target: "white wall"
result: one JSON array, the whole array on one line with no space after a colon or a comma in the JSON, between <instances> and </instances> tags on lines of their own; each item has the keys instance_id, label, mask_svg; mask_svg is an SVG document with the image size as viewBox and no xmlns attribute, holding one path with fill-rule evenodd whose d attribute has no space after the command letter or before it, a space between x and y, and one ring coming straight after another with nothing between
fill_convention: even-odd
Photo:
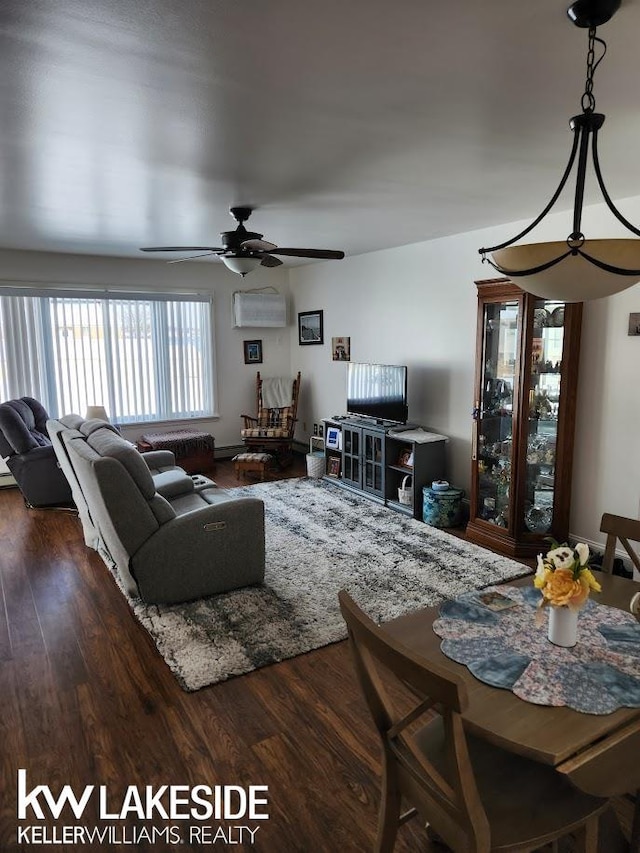
<instances>
[{"instance_id":1,"label":"white wall","mask_svg":"<svg viewBox=\"0 0 640 853\"><path fill-rule=\"evenodd\" d=\"M290 368L290 336L287 329L232 329L231 297L234 291L269 286L277 288L280 293L288 293L287 274L281 269L266 269L253 273L251 279L242 279L217 262L198 262L173 265L149 259L124 259L92 256L10 251L0 251L0 283L23 282L37 282L84 286L114 287L124 289L160 291L214 293L216 354L218 389L218 417L215 421L200 420L188 423L190 427L209 431L215 436L217 448L240 444L241 413L253 413L255 409L255 387L256 365L244 365L243 340L262 339L264 363L259 367L267 374L286 375ZM123 428L123 434L132 441L145 430L143 426ZM168 429L172 426L164 423L161 429ZM182 420L178 425L186 426Z\"/></svg>"},{"instance_id":2,"label":"white wall","mask_svg":"<svg viewBox=\"0 0 640 853\"><path fill-rule=\"evenodd\" d=\"M490 266L482 264L477 253L478 246L492 245L515 234L526 222L510 225L291 270L290 277L294 311L324 310L324 346L297 346L297 330L292 330L292 368L303 371L300 418L310 430L313 422L345 411L345 364L331 361L331 336L351 336L352 360L408 364L409 368L409 418L450 436L448 478L456 485L469 490L476 322L476 290L473 281L498 276ZM583 327L575 446L571 534L599 544L604 538L598 533L600 517L606 511L638 518L640 499L640 337L627 336L628 313L640 311L640 283L618 295L585 304ZM616 236L620 231L602 206L588 209L583 225L586 235ZM549 239L570 230L567 215L552 215L538 231L539 239ZM640 221L640 198L620 203L621 210L634 222Z\"/></svg>"}]
</instances>

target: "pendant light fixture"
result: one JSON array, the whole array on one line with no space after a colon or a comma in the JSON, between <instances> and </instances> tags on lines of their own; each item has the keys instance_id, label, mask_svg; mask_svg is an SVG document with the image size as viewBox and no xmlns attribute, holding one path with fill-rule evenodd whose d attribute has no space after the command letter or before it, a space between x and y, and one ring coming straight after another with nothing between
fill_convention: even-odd
<instances>
[{"instance_id":1,"label":"pendant light fixture","mask_svg":"<svg viewBox=\"0 0 640 853\"><path fill-rule=\"evenodd\" d=\"M629 222L616 208L604 184L599 162L597 145L598 133L606 117L595 111L595 98L593 94L594 72L606 53L606 43L596 35L596 28L610 19L620 6L620 0L578 0L569 7L567 14L576 26L588 29L587 78L581 102L582 113L569 120L574 137L568 163L559 185L550 201L535 220L513 238L495 246L479 249L482 260L513 280L523 289L540 297L568 302L575 302L606 297L630 287L640 280L640 239L587 239L581 228L585 183L589 152L597 182L605 202L612 214L633 234L640 237L640 230ZM564 241L514 245L540 223L555 204L572 171L577 158L572 231ZM596 43L603 49L599 58L595 59ZM486 256L491 253L493 261Z\"/></svg>"}]
</instances>

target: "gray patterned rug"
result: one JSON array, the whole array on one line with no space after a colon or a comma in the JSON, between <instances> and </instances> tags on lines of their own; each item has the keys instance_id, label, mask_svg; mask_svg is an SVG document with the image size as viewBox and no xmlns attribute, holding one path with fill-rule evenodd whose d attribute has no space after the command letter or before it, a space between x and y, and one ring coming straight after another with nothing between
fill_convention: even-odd
<instances>
[{"instance_id":1,"label":"gray patterned rug","mask_svg":"<svg viewBox=\"0 0 640 853\"><path fill-rule=\"evenodd\" d=\"M436 604L461 592L524 575L528 570L520 564L492 553L322 481L304 478L241 487L236 491L264 499L266 516L266 575L264 584L180 605L158 606L131 600L131 606L183 688L192 691L346 638L346 631L339 611L337 593L343 586L375 621L385 621L414 609Z\"/></svg>"}]
</instances>

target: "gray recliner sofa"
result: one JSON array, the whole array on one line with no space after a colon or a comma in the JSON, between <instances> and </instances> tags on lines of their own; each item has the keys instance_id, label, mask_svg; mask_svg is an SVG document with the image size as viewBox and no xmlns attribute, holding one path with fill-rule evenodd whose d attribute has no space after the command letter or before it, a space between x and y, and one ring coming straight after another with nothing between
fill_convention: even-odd
<instances>
[{"instance_id":1,"label":"gray recliner sofa","mask_svg":"<svg viewBox=\"0 0 640 853\"><path fill-rule=\"evenodd\" d=\"M104 547L93 519L62 438L64 430L78 430L85 438L98 429L106 429L118 434L118 430L109 423L98 419L85 419L75 413L56 419L47 419L46 428L60 468L66 478L82 524L86 544L95 550L99 550ZM175 464L175 457L172 452L164 450L146 452L141 454L152 476L156 490L164 497L170 498L193 490L198 478L191 477L180 467Z\"/></svg>"},{"instance_id":2,"label":"gray recliner sofa","mask_svg":"<svg viewBox=\"0 0 640 853\"><path fill-rule=\"evenodd\" d=\"M85 533L85 541L114 566L127 593L150 603L174 603L202 597L261 582L265 579L264 504L255 498L238 498L207 480L200 485L175 465L173 454L168 451L153 451L143 456L110 425L100 421L85 421L76 414L57 420L49 420L47 427L62 468L69 479Z\"/></svg>"}]
</instances>

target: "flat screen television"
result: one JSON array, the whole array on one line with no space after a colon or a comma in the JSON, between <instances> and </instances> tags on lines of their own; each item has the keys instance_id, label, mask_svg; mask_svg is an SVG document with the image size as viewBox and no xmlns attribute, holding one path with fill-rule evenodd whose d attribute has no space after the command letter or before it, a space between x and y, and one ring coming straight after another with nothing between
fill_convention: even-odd
<instances>
[{"instance_id":1,"label":"flat screen television","mask_svg":"<svg viewBox=\"0 0 640 853\"><path fill-rule=\"evenodd\" d=\"M408 416L407 399L407 366L349 362L347 366L347 414L364 416L381 421L387 421L405 424Z\"/></svg>"}]
</instances>

